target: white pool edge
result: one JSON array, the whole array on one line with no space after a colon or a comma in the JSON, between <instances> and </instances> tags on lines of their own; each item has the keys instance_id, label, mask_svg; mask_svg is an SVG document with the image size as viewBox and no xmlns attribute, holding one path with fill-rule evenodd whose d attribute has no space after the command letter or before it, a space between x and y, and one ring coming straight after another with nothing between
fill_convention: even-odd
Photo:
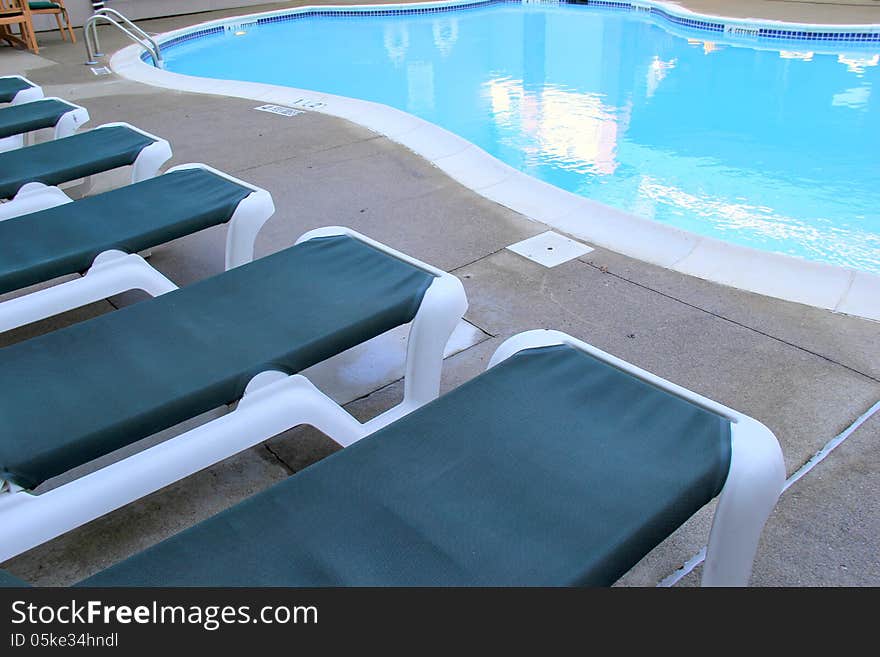
<instances>
[{"instance_id":1,"label":"white pool edge","mask_svg":"<svg viewBox=\"0 0 880 657\"><path fill-rule=\"evenodd\" d=\"M114 72L130 80L169 89L242 98L316 111L355 122L412 150L476 193L573 237L646 262L723 285L880 322L880 275L753 249L702 236L627 213L545 183L507 165L470 142L438 126L395 108L374 102L270 84L196 77L161 70L140 60L141 46L133 45L116 52L109 63ZM314 10L369 8L373 10L466 4L458 1L398 5L340 6L310 6L214 20L158 35L159 42L215 26L234 24L262 17ZM695 16L703 16L665 3L651 3Z\"/></svg>"}]
</instances>

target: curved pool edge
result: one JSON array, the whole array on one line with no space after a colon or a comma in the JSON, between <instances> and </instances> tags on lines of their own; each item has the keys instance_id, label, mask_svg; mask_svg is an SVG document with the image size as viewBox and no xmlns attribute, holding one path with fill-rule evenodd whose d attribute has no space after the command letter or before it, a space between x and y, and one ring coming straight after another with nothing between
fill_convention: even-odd
<instances>
[{"instance_id":1,"label":"curved pool edge","mask_svg":"<svg viewBox=\"0 0 880 657\"><path fill-rule=\"evenodd\" d=\"M631 214L550 185L503 163L470 142L438 126L396 108L374 102L270 84L196 77L161 70L143 62L140 47L134 44L115 53L109 63L114 72L130 80L174 90L229 96L316 111L357 123L412 150L473 191L530 218L589 243L655 265L723 285L880 322L880 275L763 251L702 236ZM160 42L205 28L294 11L289 9L214 20L159 35ZM452 3L429 3L433 6L464 4L460 0ZM373 9L394 5L369 5Z\"/></svg>"}]
</instances>

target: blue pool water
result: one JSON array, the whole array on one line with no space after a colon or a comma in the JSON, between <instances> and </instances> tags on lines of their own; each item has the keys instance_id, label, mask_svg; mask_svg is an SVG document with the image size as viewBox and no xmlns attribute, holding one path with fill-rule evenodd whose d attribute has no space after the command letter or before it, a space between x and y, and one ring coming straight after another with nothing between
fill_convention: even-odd
<instances>
[{"instance_id":1,"label":"blue pool water","mask_svg":"<svg viewBox=\"0 0 880 657\"><path fill-rule=\"evenodd\" d=\"M464 137L506 163L564 189L641 216L737 244L880 273L880 96L880 45L865 44L861 53L843 45L834 53L834 43L801 42L788 51L770 43L759 48L717 43L707 32L673 34L654 20L634 14L571 6L503 5L449 12L398 16L318 17L247 27L243 36L229 32L185 42L167 50L167 69L191 75L279 84L380 102L410 112Z\"/></svg>"}]
</instances>

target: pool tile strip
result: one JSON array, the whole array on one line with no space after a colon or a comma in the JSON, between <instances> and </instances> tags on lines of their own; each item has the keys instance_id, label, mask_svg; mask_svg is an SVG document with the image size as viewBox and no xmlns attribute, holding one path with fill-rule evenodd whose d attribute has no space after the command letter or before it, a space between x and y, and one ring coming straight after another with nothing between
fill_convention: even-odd
<instances>
[{"instance_id":1,"label":"pool tile strip","mask_svg":"<svg viewBox=\"0 0 880 657\"><path fill-rule=\"evenodd\" d=\"M219 34L224 33L225 30L223 26L214 27L200 30L172 38L159 44L161 48L166 49L182 43L190 41L214 34ZM149 53L144 52L144 56L149 57Z\"/></svg>"},{"instance_id":2,"label":"pool tile strip","mask_svg":"<svg viewBox=\"0 0 880 657\"><path fill-rule=\"evenodd\" d=\"M765 23L732 19L727 22L714 21L706 17L695 18L682 15L670 8L655 5L647 0L628 2L617 0L559 0L559 2L544 2L535 4L564 4L583 5L604 10L637 11L658 17L669 23L696 31L727 35L739 38L754 40L841 42L856 44L880 43L880 28L863 31L853 31L852 26L837 28L824 26L820 29L784 29L775 25L769 26ZM426 6L392 6L380 8L370 6L341 8L323 7L298 8L244 22L207 28L177 36L159 44L165 50L189 41L233 29L320 17L344 17L429 14L480 8L501 4L532 4L521 0L465 0L465 1ZM141 56L144 62L151 58L145 51Z\"/></svg>"}]
</instances>

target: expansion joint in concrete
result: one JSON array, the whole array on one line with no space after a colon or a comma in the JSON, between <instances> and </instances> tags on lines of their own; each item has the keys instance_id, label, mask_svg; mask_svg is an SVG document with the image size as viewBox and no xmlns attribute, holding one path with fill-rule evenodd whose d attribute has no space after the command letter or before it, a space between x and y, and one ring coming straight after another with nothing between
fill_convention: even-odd
<instances>
[{"instance_id":1,"label":"expansion joint in concrete","mask_svg":"<svg viewBox=\"0 0 880 657\"><path fill-rule=\"evenodd\" d=\"M784 339L694 304L647 285L612 272L607 269L581 259L582 263L594 268L605 274L613 276L618 279L677 302L681 304L712 316L716 318L783 344L821 359L852 372L873 382L880 383L880 379L867 373L840 362L823 354L793 343Z\"/></svg>"}]
</instances>

